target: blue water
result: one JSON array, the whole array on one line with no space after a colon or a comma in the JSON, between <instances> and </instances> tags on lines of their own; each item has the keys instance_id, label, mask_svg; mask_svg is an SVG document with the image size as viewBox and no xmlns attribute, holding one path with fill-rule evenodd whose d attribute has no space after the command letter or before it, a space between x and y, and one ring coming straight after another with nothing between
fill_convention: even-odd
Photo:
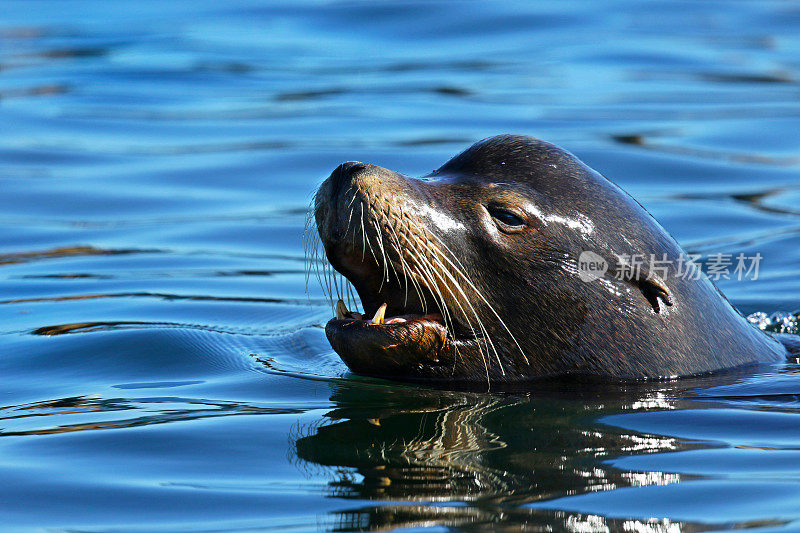
<instances>
[{"instance_id":1,"label":"blue water","mask_svg":"<svg viewBox=\"0 0 800 533\"><path fill-rule=\"evenodd\" d=\"M527 133L562 145L633 193L691 253L762 254L758 281L718 280L723 292L745 313L797 312L800 282L800 3L786 1L364 2L2 1L0 17L0 528L10 531L208 531L432 529L570 531L800 530L800 365L789 365L648 386L554 385L514 395L435 390L352 376L327 345L322 327L332 313L318 285L306 285L301 238L310 194L339 162L363 160L413 175L429 172L477 139L501 133Z\"/></svg>"}]
</instances>

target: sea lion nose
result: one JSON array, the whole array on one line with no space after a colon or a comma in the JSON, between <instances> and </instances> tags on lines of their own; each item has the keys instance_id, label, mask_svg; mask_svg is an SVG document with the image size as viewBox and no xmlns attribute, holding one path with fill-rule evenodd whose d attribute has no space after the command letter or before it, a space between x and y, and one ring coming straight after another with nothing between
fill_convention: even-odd
<instances>
[{"instance_id":1,"label":"sea lion nose","mask_svg":"<svg viewBox=\"0 0 800 533\"><path fill-rule=\"evenodd\" d=\"M351 161L340 164L331 174L332 197L336 198L345 184L351 182L352 177L366 169L368 165L355 161Z\"/></svg>"},{"instance_id":2,"label":"sea lion nose","mask_svg":"<svg viewBox=\"0 0 800 533\"><path fill-rule=\"evenodd\" d=\"M361 170L365 169L367 166L366 164L356 161L351 161L340 164L334 172L340 173L345 177L351 176Z\"/></svg>"}]
</instances>

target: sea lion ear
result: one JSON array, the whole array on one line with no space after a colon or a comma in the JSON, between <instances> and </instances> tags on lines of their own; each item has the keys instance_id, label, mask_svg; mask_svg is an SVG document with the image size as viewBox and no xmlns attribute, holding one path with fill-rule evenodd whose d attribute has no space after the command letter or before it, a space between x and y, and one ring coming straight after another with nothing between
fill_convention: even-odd
<instances>
[{"instance_id":1,"label":"sea lion ear","mask_svg":"<svg viewBox=\"0 0 800 533\"><path fill-rule=\"evenodd\" d=\"M642 293L651 305L655 313L660 313L659 297L667 307L673 305L672 295L666 285L660 278L650 275L641 279L637 280L637 284Z\"/></svg>"},{"instance_id":2,"label":"sea lion ear","mask_svg":"<svg viewBox=\"0 0 800 533\"><path fill-rule=\"evenodd\" d=\"M655 313L660 313L661 309L659 299L667 306L673 306L673 300L670 289L661 278L651 273L646 265L642 265L618 264L615 273L617 278L625 280L639 289L643 295L651 305Z\"/></svg>"}]
</instances>

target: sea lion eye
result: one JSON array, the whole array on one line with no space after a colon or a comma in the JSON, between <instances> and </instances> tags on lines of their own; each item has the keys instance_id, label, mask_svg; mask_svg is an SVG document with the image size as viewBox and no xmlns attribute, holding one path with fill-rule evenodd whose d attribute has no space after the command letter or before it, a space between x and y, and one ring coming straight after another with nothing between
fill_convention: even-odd
<instances>
[{"instance_id":1,"label":"sea lion eye","mask_svg":"<svg viewBox=\"0 0 800 533\"><path fill-rule=\"evenodd\" d=\"M489 206L488 210L493 219L510 228L519 228L525 225L524 219L515 213L505 208L493 206Z\"/></svg>"}]
</instances>

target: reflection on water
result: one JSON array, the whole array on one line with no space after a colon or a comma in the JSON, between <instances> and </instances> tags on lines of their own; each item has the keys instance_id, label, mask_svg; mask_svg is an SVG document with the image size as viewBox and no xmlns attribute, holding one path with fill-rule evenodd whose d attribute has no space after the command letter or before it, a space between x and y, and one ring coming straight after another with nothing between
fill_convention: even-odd
<instances>
[{"instance_id":1,"label":"reflection on water","mask_svg":"<svg viewBox=\"0 0 800 533\"><path fill-rule=\"evenodd\" d=\"M563 531L594 531L605 527L641 531L694 531L747 526L743 524L673 522L669 520L614 520L591 514L527 508L523 505L569 495L691 481L696 475L658 471L632 471L615 467L609 460L626 456L713 448L719 445L597 424L598 419L617 413L700 408L702 404L679 398L699 383L695 382L609 387L584 392L571 383L543 383L533 395L492 396L431 390L389 390L378 387L334 386L331 400L336 407L309 426L300 426L294 433L295 454L302 470L329 478L326 493L335 498L388 502L388 505L345 508L330 518L336 531L369 531L402 527L438 526L481 528L497 526L535 528L549 524ZM734 383L736 374L714 380L716 386ZM396 506L395 502L437 502L435 506L406 504Z\"/></svg>"},{"instance_id":2,"label":"reflection on water","mask_svg":"<svg viewBox=\"0 0 800 533\"><path fill-rule=\"evenodd\" d=\"M703 525L665 519L611 519L597 515L556 511L454 507L424 506L389 506L364 508L344 513L328 525L332 531L379 531L400 528L439 527L455 528L466 530L496 530L506 527L511 530L584 532L605 531L639 531L649 533L675 533L683 531L705 531L726 529L726 524ZM779 526L786 523L777 520L770 524L753 524L754 526L767 525Z\"/></svg>"}]
</instances>

